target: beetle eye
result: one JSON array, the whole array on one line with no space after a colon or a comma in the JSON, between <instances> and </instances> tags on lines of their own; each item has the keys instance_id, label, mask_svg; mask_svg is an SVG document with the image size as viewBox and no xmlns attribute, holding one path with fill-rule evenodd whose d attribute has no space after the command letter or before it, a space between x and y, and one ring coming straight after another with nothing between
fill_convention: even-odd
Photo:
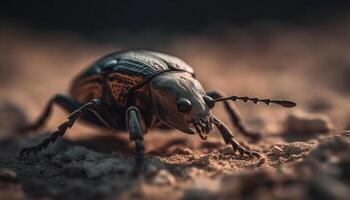
<instances>
[{"instance_id":1,"label":"beetle eye","mask_svg":"<svg viewBox=\"0 0 350 200\"><path fill-rule=\"evenodd\" d=\"M183 112L181 113L186 113L190 111L192 106L192 104L189 100L184 98L181 98L177 100L177 103L176 101L178 111Z\"/></svg>"}]
</instances>

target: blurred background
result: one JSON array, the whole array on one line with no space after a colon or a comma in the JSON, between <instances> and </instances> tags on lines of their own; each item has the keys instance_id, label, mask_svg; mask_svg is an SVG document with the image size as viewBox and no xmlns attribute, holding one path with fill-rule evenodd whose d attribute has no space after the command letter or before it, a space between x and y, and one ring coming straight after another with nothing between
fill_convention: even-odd
<instances>
[{"instance_id":1,"label":"blurred background","mask_svg":"<svg viewBox=\"0 0 350 200\"><path fill-rule=\"evenodd\" d=\"M239 109L244 122L250 130L263 132L263 141L248 146L267 155L266 165L260 165L251 160L228 155L220 135L213 133L204 143L196 136L191 137L174 130L165 137L163 131L153 131L145 137L147 158L160 161L174 175L172 179L173 188L134 184L133 191L149 191L152 197L162 196L177 198L188 188L200 186L210 190L214 188L226 191L230 199L238 197L253 197L245 199L274 199L270 195L284 197L292 195L290 199L305 199L303 195L309 192L310 199L347 199L349 180L349 145L336 137L334 144L321 146L301 163L311 167L297 175L289 172L299 172L290 164L300 163L320 137L339 134L345 129L350 129L350 2L341 0L245 1L211 1L207 0L195 1L185 0L113 1L61 1L7 1L0 4L0 138L11 138L7 140L1 140L0 165L15 171L18 176L18 182L31 197L53 196L57 199L76 199L73 193L80 198L82 194L91 199L100 199L92 194L124 195L130 181L126 173L107 175L97 179L82 179L74 166L71 172L68 164L48 159L42 164L43 157L23 159L14 156L22 147L35 144L28 143L39 134L34 133L29 137L19 137L19 143L13 139L18 128L24 124L33 121L39 115L50 98L57 93L67 93L71 81L80 71L100 57L110 52L134 48L152 49L178 56L195 68L198 78L207 90L219 89L228 94L256 96L264 98L291 99L299 105L291 110L278 107L240 103L234 103ZM77 123L66 136L70 141L92 136L102 136L105 132ZM55 129L68 116L56 108L44 132ZM105 137L100 143L103 148L91 148L97 151L109 147L116 153L126 146ZM213 111L234 130L220 103ZM285 169L286 178L285 185L271 189L271 184L285 179L276 178ZM294 131L288 139L285 134L291 127L301 131L307 138L300 139ZM228 174L236 174L229 183L222 182L224 187L219 187L220 178ZM132 168L133 148L123 150L129 154L126 171ZM195 193L202 198L214 199L203 190ZM235 134L239 141L247 145L247 140L239 134ZM0 179L7 176L12 177L11 173L0 171ZM293 112L301 112L305 114L293 118ZM267 175L258 170L271 170ZM19 193L9 190L8 196ZM337 158L333 150L343 155ZM312 131L317 132L316 136L309 136ZM125 136L125 141L129 141L127 134L119 134ZM299 178L300 184L291 184ZM252 173L251 177L239 172ZM191 192L187 199L194 199ZM114 159L115 154L108 154ZM336 198L339 193L343 198Z\"/></svg>"},{"instance_id":2,"label":"blurred background","mask_svg":"<svg viewBox=\"0 0 350 200\"><path fill-rule=\"evenodd\" d=\"M308 1L241 1L138 1L129 1L28 1L24 2L10 1L2 3L0 13L0 94L5 99L9 99L24 108L31 118L38 115L43 106L53 94L67 92L70 80L86 66L107 53L130 48L143 48L157 50L178 56L194 67L200 80L206 89L220 89L229 94L235 94L277 98L287 98L298 102L299 108L315 112L326 112L340 129L347 128L349 115L350 73L350 34L349 17L350 3L343 1L312 0ZM277 131L278 120L283 118L286 112L271 107L267 113L267 107L239 104L246 122L257 128Z\"/></svg>"}]
</instances>

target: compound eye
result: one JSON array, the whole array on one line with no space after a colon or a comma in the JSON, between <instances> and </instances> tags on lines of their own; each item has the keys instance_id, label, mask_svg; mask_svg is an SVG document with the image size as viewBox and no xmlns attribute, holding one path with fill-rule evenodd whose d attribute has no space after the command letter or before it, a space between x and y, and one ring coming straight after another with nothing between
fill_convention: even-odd
<instances>
[{"instance_id":1,"label":"compound eye","mask_svg":"<svg viewBox=\"0 0 350 200\"><path fill-rule=\"evenodd\" d=\"M186 113L190 111L192 106L191 100L190 102L189 100L184 98L181 98L177 100L177 103L176 101L178 111L183 112L181 113Z\"/></svg>"}]
</instances>

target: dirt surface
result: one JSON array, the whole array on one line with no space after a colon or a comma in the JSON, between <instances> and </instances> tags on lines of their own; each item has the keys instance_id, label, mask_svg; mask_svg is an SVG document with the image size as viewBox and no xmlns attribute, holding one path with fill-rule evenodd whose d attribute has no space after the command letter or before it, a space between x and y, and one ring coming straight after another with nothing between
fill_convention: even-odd
<instances>
[{"instance_id":1,"label":"dirt surface","mask_svg":"<svg viewBox=\"0 0 350 200\"><path fill-rule=\"evenodd\" d=\"M5 47L1 45L0 86L0 199L189 199L349 199L348 193L350 186L350 132L350 106L349 102L350 88L350 39L342 36L350 33L348 26L330 24L324 27L282 27L269 24L262 33L252 27L244 30L233 28L226 33L197 36L165 35L160 34L156 44L147 34L131 34L121 39L116 38L109 43L91 43L75 35L63 34L43 34L18 28L0 28L0 44L12 44ZM136 46L157 49L179 56L195 67L197 76L206 89L220 89L226 93L264 97L293 99L299 105L292 109L284 109L279 107L239 103L234 104L239 108L243 121L250 130L261 131L263 136L261 141L254 143L235 131L236 138L246 147L261 152L264 156L260 159L250 159L234 153L223 141L218 132L213 132L205 142L197 136L186 135L176 130L163 131L151 129L145 137L146 155L146 168L143 176L132 178L131 173L134 162L134 146L128 142L128 133L97 129L78 122L66 135L37 156L18 157L19 149L39 142L65 118L66 114L56 108L46 127L33 133L23 134L18 129L36 118L52 95L66 92L71 79L84 67L106 53ZM235 130L220 104L213 110L231 129Z\"/></svg>"}]
</instances>

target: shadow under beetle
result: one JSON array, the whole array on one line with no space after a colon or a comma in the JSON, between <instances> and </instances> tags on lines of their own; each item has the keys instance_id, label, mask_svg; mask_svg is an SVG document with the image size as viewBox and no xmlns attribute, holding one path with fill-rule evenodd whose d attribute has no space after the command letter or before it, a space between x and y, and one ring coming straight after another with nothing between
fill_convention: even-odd
<instances>
[{"instance_id":1,"label":"shadow under beetle","mask_svg":"<svg viewBox=\"0 0 350 200\"><path fill-rule=\"evenodd\" d=\"M228 113L233 124L243 135L255 139L260 139L260 134L247 131L235 111L230 105L228 101L234 101L241 100L245 102L251 101L255 103L262 102L268 105L272 103L287 107L295 107L295 102L283 100L275 100L233 96L227 97L222 93L217 91L206 92L196 78L193 68L180 59L166 54L145 50L130 50L107 55L98 60L79 75L72 83L69 96L56 94L49 102L42 114L35 123L25 128L26 131L36 130L44 124L50 114L53 105L58 104L65 110L71 113L65 122L60 125L57 130L37 146L28 147L21 150L20 154L36 153L55 141L58 137L62 137L69 127L70 129L79 117L84 121L99 126L119 130L127 130L131 141L135 142L136 156L135 170L139 171L143 166L144 156L143 136L149 128L174 128L189 134L198 134L203 140L207 139L207 134L211 132L215 125L221 134L226 144L231 144L234 150L243 155L259 158L261 155L257 152L246 149L235 140L233 135L226 125L210 112L217 101L223 101L225 109Z\"/></svg>"}]
</instances>

